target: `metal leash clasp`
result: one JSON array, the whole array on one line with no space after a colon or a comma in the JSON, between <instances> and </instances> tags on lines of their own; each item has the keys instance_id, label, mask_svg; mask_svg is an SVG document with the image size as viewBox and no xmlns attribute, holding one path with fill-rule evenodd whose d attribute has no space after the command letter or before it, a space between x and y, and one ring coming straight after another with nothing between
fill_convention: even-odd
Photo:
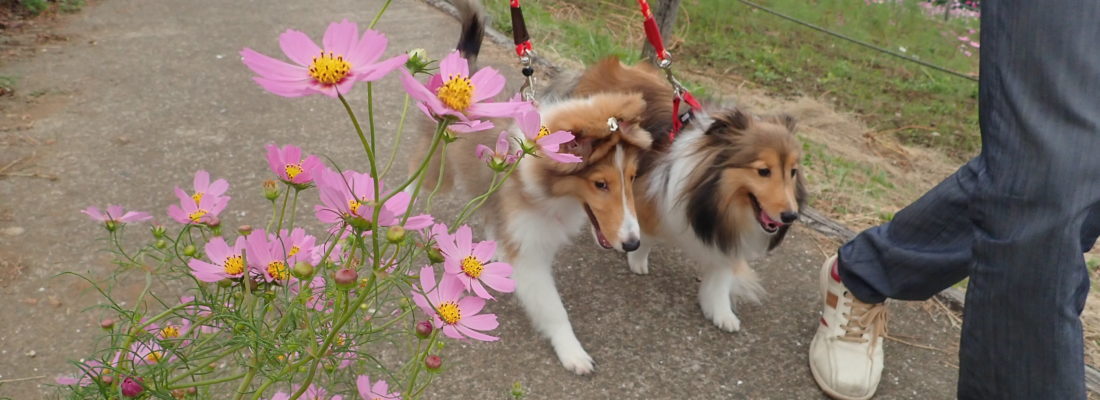
<instances>
[{"instance_id":1,"label":"metal leash clasp","mask_svg":"<svg viewBox=\"0 0 1100 400\"><path fill-rule=\"evenodd\" d=\"M525 49L519 58L521 63L523 66L522 73L525 77L525 80L519 90L524 101L534 102L536 96L534 83L534 68L531 66L532 64L533 51L529 49Z\"/></svg>"}]
</instances>

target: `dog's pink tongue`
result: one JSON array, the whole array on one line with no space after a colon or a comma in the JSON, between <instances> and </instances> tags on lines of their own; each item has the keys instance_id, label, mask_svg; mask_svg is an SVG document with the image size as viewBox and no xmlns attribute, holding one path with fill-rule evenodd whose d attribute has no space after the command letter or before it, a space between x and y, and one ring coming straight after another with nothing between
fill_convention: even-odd
<instances>
[{"instance_id":1,"label":"dog's pink tongue","mask_svg":"<svg viewBox=\"0 0 1100 400\"><path fill-rule=\"evenodd\" d=\"M775 229L783 225L782 223L773 220L765 211L761 210L760 215L760 220L766 224L770 229Z\"/></svg>"},{"instance_id":2,"label":"dog's pink tongue","mask_svg":"<svg viewBox=\"0 0 1100 400\"><path fill-rule=\"evenodd\" d=\"M603 234L601 230L597 229L596 230L596 234L599 244L605 248L610 249L613 247Z\"/></svg>"}]
</instances>

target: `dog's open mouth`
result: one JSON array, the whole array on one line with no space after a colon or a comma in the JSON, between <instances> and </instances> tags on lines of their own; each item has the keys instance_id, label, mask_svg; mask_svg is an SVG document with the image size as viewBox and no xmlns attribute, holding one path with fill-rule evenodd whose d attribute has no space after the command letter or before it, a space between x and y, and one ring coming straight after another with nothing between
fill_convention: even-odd
<instances>
[{"instance_id":1,"label":"dog's open mouth","mask_svg":"<svg viewBox=\"0 0 1100 400\"><path fill-rule=\"evenodd\" d=\"M604 235L594 214L588 204L584 204L584 208L590 220L592 228L593 233L597 241L600 246L606 249L612 249L613 247Z\"/></svg>"},{"instance_id":2,"label":"dog's open mouth","mask_svg":"<svg viewBox=\"0 0 1100 400\"><path fill-rule=\"evenodd\" d=\"M775 233L785 224L772 220L762 208L756 197L750 193L749 198L756 216L757 221L763 230L770 234Z\"/></svg>"}]
</instances>

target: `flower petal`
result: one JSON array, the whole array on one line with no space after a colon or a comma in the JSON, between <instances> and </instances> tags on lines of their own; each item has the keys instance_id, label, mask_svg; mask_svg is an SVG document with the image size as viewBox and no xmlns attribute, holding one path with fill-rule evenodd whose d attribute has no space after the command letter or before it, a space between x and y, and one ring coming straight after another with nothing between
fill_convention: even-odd
<instances>
[{"instance_id":1,"label":"flower petal","mask_svg":"<svg viewBox=\"0 0 1100 400\"><path fill-rule=\"evenodd\" d=\"M340 22L331 23L326 30L322 40L323 46L323 50L327 52L332 52L337 56L348 57L350 51L357 44L358 36L358 25L345 19Z\"/></svg>"},{"instance_id":2,"label":"flower petal","mask_svg":"<svg viewBox=\"0 0 1100 400\"><path fill-rule=\"evenodd\" d=\"M471 252L473 256L482 262L487 262L492 259L495 253L496 247L496 243L493 241L483 241L474 245Z\"/></svg>"},{"instance_id":3,"label":"flower petal","mask_svg":"<svg viewBox=\"0 0 1100 400\"><path fill-rule=\"evenodd\" d=\"M505 78L494 69L490 67L484 67L471 77L471 84L474 89L472 101L477 102L494 97L505 87Z\"/></svg>"},{"instance_id":4,"label":"flower petal","mask_svg":"<svg viewBox=\"0 0 1100 400\"><path fill-rule=\"evenodd\" d=\"M503 102L491 103L481 102L471 104L466 111L466 115L471 118L485 118L508 117L533 109L530 103L526 102Z\"/></svg>"},{"instance_id":5,"label":"flower petal","mask_svg":"<svg viewBox=\"0 0 1100 400\"><path fill-rule=\"evenodd\" d=\"M455 50L450 53L439 62L440 70L440 75L443 79L447 79L453 75L458 75L464 77L469 77L468 61L462 57L459 51Z\"/></svg>"},{"instance_id":6,"label":"flower petal","mask_svg":"<svg viewBox=\"0 0 1100 400\"><path fill-rule=\"evenodd\" d=\"M261 77L254 77L253 80L263 88L269 92L284 97L301 97L313 93L309 88L308 81L293 82L273 80Z\"/></svg>"},{"instance_id":7,"label":"flower petal","mask_svg":"<svg viewBox=\"0 0 1100 400\"><path fill-rule=\"evenodd\" d=\"M242 62L254 72L262 77L273 80L290 81L295 81L305 79L309 79L308 71L305 67L292 65L257 52L248 48L241 50Z\"/></svg>"},{"instance_id":8,"label":"flower petal","mask_svg":"<svg viewBox=\"0 0 1100 400\"><path fill-rule=\"evenodd\" d=\"M279 43L282 50L287 57L298 64L307 67L311 65L313 57L317 57L321 54L321 50L312 39L302 32L289 29L279 36Z\"/></svg>"},{"instance_id":9,"label":"flower petal","mask_svg":"<svg viewBox=\"0 0 1100 400\"><path fill-rule=\"evenodd\" d=\"M486 299L473 296L466 296L457 302L457 305L463 316L472 316L477 315L484 307L486 303ZM466 317L463 318L464 321Z\"/></svg>"},{"instance_id":10,"label":"flower petal","mask_svg":"<svg viewBox=\"0 0 1100 400\"><path fill-rule=\"evenodd\" d=\"M382 56L388 45L388 40L386 36L376 30L370 29L366 29L354 47L349 49L349 53L345 55L345 59L351 64L353 70L371 65Z\"/></svg>"},{"instance_id":11,"label":"flower petal","mask_svg":"<svg viewBox=\"0 0 1100 400\"><path fill-rule=\"evenodd\" d=\"M496 329L499 325L497 318L495 314L481 314L477 315L462 318L461 323L463 326L481 331Z\"/></svg>"},{"instance_id":12,"label":"flower petal","mask_svg":"<svg viewBox=\"0 0 1100 400\"><path fill-rule=\"evenodd\" d=\"M372 64L364 68L357 70L356 79L358 81L376 81L395 69L405 64L408 59L408 55L400 55L375 64Z\"/></svg>"},{"instance_id":13,"label":"flower petal","mask_svg":"<svg viewBox=\"0 0 1100 400\"><path fill-rule=\"evenodd\" d=\"M461 325L457 327L458 331L472 339L489 342L499 340L499 338L494 336L487 335Z\"/></svg>"}]
</instances>

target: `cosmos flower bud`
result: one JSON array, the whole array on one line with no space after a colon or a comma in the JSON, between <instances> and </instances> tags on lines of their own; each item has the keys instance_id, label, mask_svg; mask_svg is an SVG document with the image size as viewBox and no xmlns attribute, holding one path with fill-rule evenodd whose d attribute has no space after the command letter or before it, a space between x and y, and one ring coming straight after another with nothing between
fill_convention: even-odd
<instances>
[{"instance_id":1,"label":"cosmos flower bud","mask_svg":"<svg viewBox=\"0 0 1100 400\"><path fill-rule=\"evenodd\" d=\"M428 59L425 48L417 48L409 51L408 53L409 57L405 64L410 73L415 74L428 72L428 65L432 62Z\"/></svg>"},{"instance_id":2,"label":"cosmos flower bud","mask_svg":"<svg viewBox=\"0 0 1100 400\"><path fill-rule=\"evenodd\" d=\"M158 249L164 249L167 247L167 243L164 239L160 239L155 242L154 246Z\"/></svg>"},{"instance_id":3,"label":"cosmos flower bud","mask_svg":"<svg viewBox=\"0 0 1100 400\"><path fill-rule=\"evenodd\" d=\"M427 251L427 255L430 261L434 264L440 263L444 261L445 259L440 250L434 247L430 247Z\"/></svg>"},{"instance_id":4,"label":"cosmos flower bud","mask_svg":"<svg viewBox=\"0 0 1100 400\"><path fill-rule=\"evenodd\" d=\"M442 360L440 356L436 355L430 355L425 358L425 364L426 368L430 371L436 371L440 368L442 364Z\"/></svg>"},{"instance_id":5,"label":"cosmos flower bud","mask_svg":"<svg viewBox=\"0 0 1100 400\"><path fill-rule=\"evenodd\" d=\"M406 232L404 228L400 226L393 226L387 229L386 237L389 242L394 244L402 242L404 240Z\"/></svg>"},{"instance_id":6,"label":"cosmos flower bud","mask_svg":"<svg viewBox=\"0 0 1100 400\"><path fill-rule=\"evenodd\" d=\"M300 261L296 263L291 272L293 276L299 279L309 279L313 274L315 270L314 266L304 261Z\"/></svg>"},{"instance_id":7,"label":"cosmos flower bud","mask_svg":"<svg viewBox=\"0 0 1100 400\"><path fill-rule=\"evenodd\" d=\"M253 229L251 225L242 225L238 227L238 233L243 236L246 236L251 233Z\"/></svg>"},{"instance_id":8,"label":"cosmos flower bud","mask_svg":"<svg viewBox=\"0 0 1100 400\"><path fill-rule=\"evenodd\" d=\"M114 320L110 319L103 319L100 323L100 327L105 330L109 331L113 328L115 323Z\"/></svg>"},{"instance_id":9,"label":"cosmos flower bud","mask_svg":"<svg viewBox=\"0 0 1100 400\"><path fill-rule=\"evenodd\" d=\"M141 384L141 378L136 378L126 377L121 384L121 390L123 395L127 397L136 397L141 394L145 390Z\"/></svg>"},{"instance_id":10,"label":"cosmos flower bud","mask_svg":"<svg viewBox=\"0 0 1100 400\"><path fill-rule=\"evenodd\" d=\"M197 250L195 246L193 245L186 245L183 250L183 254L188 257L191 257L195 255Z\"/></svg>"},{"instance_id":11,"label":"cosmos flower bud","mask_svg":"<svg viewBox=\"0 0 1100 400\"><path fill-rule=\"evenodd\" d=\"M107 220L109 221L106 221L104 226L109 232L113 232L117 230L118 228L118 224L117 222L112 220Z\"/></svg>"},{"instance_id":12,"label":"cosmos flower bud","mask_svg":"<svg viewBox=\"0 0 1100 400\"><path fill-rule=\"evenodd\" d=\"M161 239L165 237L166 229L163 225L155 224L150 228L151 233L155 239Z\"/></svg>"},{"instance_id":13,"label":"cosmos flower bud","mask_svg":"<svg viewBox=\"0 0 1100 400\"><path fill-rule=\"evenodd\" d=\"M339 288L344 289L348 289L352 287L356 282L358 278L358 274L354 269L344 268L337 271L334 275L334 281Z\"/></svg>"},{"instance_id":14,"label":"cosmos flower bud","mask_svg":"<svg viewBox=\"0 0 1100 400\"><path fill-rule=\"evenodd\" d=\"M419 338L424 339L430 336L433 330L432 324L428 321L421 321L416 324L415 329L416 334Z\"/></svg>"},{"instance_id":15,"label":"cosmos flower bud","mask_svg":"<svg viewBox=\"0 0 1100 400\"><path fill-rule=\"evenodd\" d=\"M265 198L271 201L275 201L279 197L280 193L278 187L278 182L274 180L268 180L263 182L263 191Z\"/></svg>"}]
</instances>

